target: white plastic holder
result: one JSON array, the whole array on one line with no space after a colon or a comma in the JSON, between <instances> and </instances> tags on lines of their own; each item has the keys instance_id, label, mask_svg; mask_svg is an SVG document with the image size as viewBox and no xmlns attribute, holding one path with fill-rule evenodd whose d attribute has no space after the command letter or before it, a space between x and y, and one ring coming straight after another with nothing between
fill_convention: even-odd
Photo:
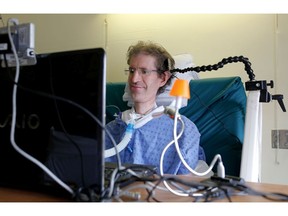
<instances>
[{"instance_id":1,"label":"white plastic holder","mask_svg":"<svg viewBox=\"0 0 288 216\"><path fill-rule=\"evenodd\" d=\"M260 182L261 176L261 164L262 142L262 106L260 102L259 103L260 97L260 90L255 91L249 91L247 98L246 111L244 133L244 141L242 149L241 167L240 172L240 177L250 182Z\"/></svg>"}]
</instances>

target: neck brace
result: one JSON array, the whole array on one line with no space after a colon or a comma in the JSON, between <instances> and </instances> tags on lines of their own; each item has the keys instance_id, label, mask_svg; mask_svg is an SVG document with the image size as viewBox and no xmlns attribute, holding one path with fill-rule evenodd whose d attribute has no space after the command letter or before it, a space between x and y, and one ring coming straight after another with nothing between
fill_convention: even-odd
<instances>
[{"instance_id":1,"label":"neck brace","mask_svg":"<svg viewBox=\"0 0 288 216\"><path fill-rule=\"evenodd\" d=\"M164 113L165 108L162 106L154 108L150 113L143 115L135 113L134 108L127 110L123 112L121 118L127 125L130 123L134 124L134 128L140 128L154 118Z\"/></svg>"}]
</instances>

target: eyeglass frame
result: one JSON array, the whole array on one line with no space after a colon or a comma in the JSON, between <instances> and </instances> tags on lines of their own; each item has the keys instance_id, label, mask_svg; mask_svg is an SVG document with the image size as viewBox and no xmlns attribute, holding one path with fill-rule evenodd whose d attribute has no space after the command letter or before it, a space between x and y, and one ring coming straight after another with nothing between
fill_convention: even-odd
<instances>
[{"instance_id":1,"label":"eyeglass frame","mask_svg":"<svg viewBox=\"0 0 288 216\"><path fill-rule=\"evenodd\" d=\"M137 70L141 76L145 76L149 75L153 72L158 72L156 73L162 72L164 71L158 70L150 70L143 68L133 68L129 67L129 68L124 70L125 72L125 74L131 75L135 73Z\"/></svg>"}]
</instances>

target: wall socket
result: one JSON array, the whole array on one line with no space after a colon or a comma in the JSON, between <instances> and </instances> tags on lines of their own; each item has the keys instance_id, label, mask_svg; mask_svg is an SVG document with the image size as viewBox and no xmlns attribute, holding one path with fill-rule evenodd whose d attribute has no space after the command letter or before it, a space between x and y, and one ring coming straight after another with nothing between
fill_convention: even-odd
<instances>
[{"instance_id":1,"label":"wall socket","mask_svg":"<svg viewBox=\"0 0 288 216\"><path fill-rule=\"evenodd\" d=\"M271 132L272 144L272 148L287 149L288 149L288 130L272 130Z\"/></svg>"}]
</instances>

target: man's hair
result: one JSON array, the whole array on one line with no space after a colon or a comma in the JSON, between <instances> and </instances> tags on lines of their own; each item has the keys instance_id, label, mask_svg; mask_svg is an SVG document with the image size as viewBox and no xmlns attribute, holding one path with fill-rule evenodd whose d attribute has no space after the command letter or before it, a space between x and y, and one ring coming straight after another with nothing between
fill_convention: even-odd
<instances>
[{"instance_id":1,"label":"man's hair","mask_svg":"<svg viewBox=\"0 0 288 216\"><path fill-rule=\"evenodd\" d=\"M169 71L173 69L174 69L175 63L175 62L173 58L164 47L158 44L151 41L138 41L135 45L131 45L128 49L127 54L127 64L130 65L130 61L132 57L141 53L155 57L156 63L156 67L159 75L163 74L165 71ZM166 87L166 86L170 84L173 77L173 73L167 81L165 85L159 88L157 94L163 93Z\"/></svg>"}]
</instances>

